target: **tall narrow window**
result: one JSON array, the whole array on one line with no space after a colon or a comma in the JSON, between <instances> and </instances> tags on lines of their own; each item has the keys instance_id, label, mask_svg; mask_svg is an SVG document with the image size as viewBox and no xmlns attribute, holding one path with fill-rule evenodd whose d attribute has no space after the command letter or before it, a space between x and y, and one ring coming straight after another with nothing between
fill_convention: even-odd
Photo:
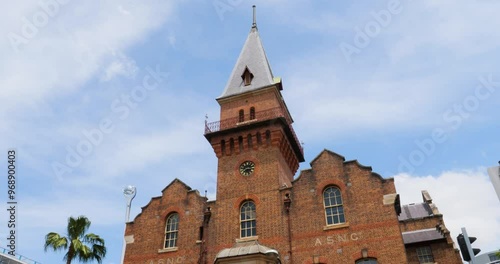
<instances>
[{"instance_id":1,"label":"tall narrow window","mask_svg":"<svg viewBox=\"0 0 500 264\"><path fill-rule=\"evenodd\" d=\"M222 155L225 155L226 154L225 147L225 140L221 140L221 151Z\"/></svg>"},{"instance_id":2,"label":"tall narrow window","mask_svg":"<svg viewBox=\"0 0 500 264\"><path fill-rule=\"evenodd\" d=\"M265 134L266 138L266 143L268 146L271 142L271 132L268 130L267 129Z\"/></svg>"},{"instance_id":3,"label":"tall narrow window","mask_svg":"<svg viewBox=\"0 0 500 264\"><path fill-rule=\"evenodd\" d=\"M326 219L327 225L331 225L345 223L345 219L342 199L340 189L334 186L329 186L331 187L326 188L323 194Z\"/></svg>"},{"instance_id":4,"label":"tall narrow window","mask_svg":"<svg viewBox=\"0 0 500 264\"><path fill-rule=\"evenodd\" d=\"M243 122L244 120L244 110L242 109L240 110L239 111L239 122Z\"/></svg>"},{"instance_id":5,"label":"tall narrow window","mask_svg":"<svg viewBox=\"0 0 500 264\"><path fill-rule=\"evenodd\" d=\"M256 108L252 107L250 109L250 120L256 119L255 118L255 109Z\"/></svg>"},{"instance_id":6,"label":"tall narrow window","mask_svg":"<svg viewBox=\"0 0 500 264\"><path fill-rule=\"evenodd\" d=\"M247 136L247 141L248 149L251 150L253 146L252 137L251 133L250 135L249 133Z\"/></svg>"},{"instance_id":7,"label":"tall narrow window","mask_svg":"<svg viewBox=\"0 0 500 264\"><path fill-rule=\"evenodd\" d=\"M241 136L239 136L238 140L239 150L240 154L243 150L243 137Z\"/></svg>"},{"instance_id":8,"label":"tall narrow window","mask_svg":"<svg viewBox=\"0 0 500 264\"><path fill-rule=\"evenodd\" d=\"M179 217L177 213L174 213L167 217L165 232L165 241L164 248L174 248L177 246L178 230Z\"/></svg>"},{"instance_id":9,"label":"tall narrow window","mask_svg":"<svg viewBox=\"0 0 500 264\"><path fill-rule=\"evenodd\" d=\"M260 145L262 144L261 133L259 132L257 132L256 136L257 144Z\"/></svg>"},{"instance_id":10,"label":"tall narrow window","mask_svg":"<svg viewBox=\"0 0 500 264\"><path fill-rule=\"evenodd\" d=\"M230 154L233 154L234 152L234 139L232 138L230 138L229 146L230 150Z\"/></svg>"},{"instance_id":11,"label":"tall narrow window","mask_svg":"<svg viewBox=\"0 0 500 264\"><path fill-rule=\"evenodd\" d=\"M242 204L240 211L240 222L241 238L248 237L256 236L256 210L255 203L252 201L247 201Z\"/></svg>"},{"instance_id":12,"label":"tall narrow window","mask_svg":"<svg viewBox=\"0 0 500 264\"><path fill-rule=\"evenodd\" d=\"M419 263L434 263L433 255L430 247L428 246L424 246L422 247L418 247L416 250L419 261Z\"/></svg>"}]
</instances>

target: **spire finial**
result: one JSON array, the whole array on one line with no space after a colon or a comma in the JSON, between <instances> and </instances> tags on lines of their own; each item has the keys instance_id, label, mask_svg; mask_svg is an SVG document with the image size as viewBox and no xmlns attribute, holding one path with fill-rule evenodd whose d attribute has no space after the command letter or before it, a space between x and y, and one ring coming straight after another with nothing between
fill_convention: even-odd
<instances>
[{"instance_id":1,"label":"spire finial","mask_svg":"<svg viewBox=\"0 0 500 264\"><path fill-rule=\"evenodd\" d=\"M251 6L253 7L253 21L252 28L256 28L257 27L256 24L256 5Z\"/></svg>"}]
</instances>

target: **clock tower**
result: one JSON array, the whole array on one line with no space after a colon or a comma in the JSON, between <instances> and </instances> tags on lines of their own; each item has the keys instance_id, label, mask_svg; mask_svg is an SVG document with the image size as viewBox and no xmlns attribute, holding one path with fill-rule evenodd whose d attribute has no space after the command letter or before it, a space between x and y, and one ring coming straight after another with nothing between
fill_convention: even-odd
<instances>
[{"instance_id":1,"label":"clock tower","mask_svg":"<svg viewBox=\"0 0 500 264\"><path fill-rule=\"evenodd\" d=\"M392 178L384 178L356 160L346 161L344 157L332 151L324 150L310 162L311 168L304 170L294 179L300 163L304 161L303 150L292 126L293 121L281 93L283 86L281 79L273 75L256 26L254 12L254 22L222 94L216 99L220 106L220 121L205 123L205 136L218 158L216 200L209 200L177 178L162 190L162 196L153 197L132 222L127 223L125 234L126 250L124 264L139 263L157 264L166 263L230 264L241 263L272 264L353 263L419 263L422 259L442 263L461 263L458 253L438 211L427 192L423 193L424 203L402 207Z\"/></svg>"},{"instance_id":2,"label":"clock tower","mask_svg":"<svg viewBox=\"0 0 500 264\"><path fill-rule=\"evenodd\" d=\"M281 93L283 87L281 78L273 76L271 69L254 20L252 27L223 93L216 99L220 106L220 121L207 123L205 129L205 136L212 146L218 159L217 200L221 202L226 199L238 198L242 195L257 195L277 191L284 188L290 187L300 162L304 161L303 150L295 133L292 126L293 121Z\"/></svg>"}]
</instances>

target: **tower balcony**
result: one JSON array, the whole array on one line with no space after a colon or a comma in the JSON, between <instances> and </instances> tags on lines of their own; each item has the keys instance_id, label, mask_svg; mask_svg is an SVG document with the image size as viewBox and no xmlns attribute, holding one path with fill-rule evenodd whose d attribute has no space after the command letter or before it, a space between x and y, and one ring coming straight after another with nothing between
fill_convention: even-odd
<instances>
[{"instance_id":1,"label":"tower balcony","mask_svg":"<svg viewBox=\"0 0 500 264\"><path fill-rule=\"evenodd\" d=\"M205 121L205 136L214 133L223 131L228 130L236 129L244 126L251 125L275 119L281 120L285 123L289 133L291 134L295 142L296 147L297 147L303 157L303 149L300 143L292 126L292 121L289 115L284 109L280 107L270 109L256 112L253 114L249 114L242 116L236 117L208 123L209 122Z\"/></svg>"}]
</instances>

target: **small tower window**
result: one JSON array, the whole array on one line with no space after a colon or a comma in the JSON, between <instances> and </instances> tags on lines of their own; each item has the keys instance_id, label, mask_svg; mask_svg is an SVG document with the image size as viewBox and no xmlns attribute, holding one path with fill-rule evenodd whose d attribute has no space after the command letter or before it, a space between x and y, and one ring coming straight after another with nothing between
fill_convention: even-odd
<instances>
[{"instance_id":1,"label":"small tower window","mask_svg":"<svg viewBox=\"0 0 500 264\"><path fill-rule=\"evenodd\" d=\"M266 130L266 134L265 132L266 138L266 143L268 146L271 142L271 134L269 130Z\"/></svg>"},{"instance_id":2,"label":"small tower window","mask_svg":"<svg viewBox=\"0 0 500 264\"><path fill-rule=\"evenodd\" d=\"M234 139L232 138L230 138L230 145L229 143L230 147L230 154L233 154L234 150Z\"/></svg>"},{"instance_id":3,"label":"small tower window","mask_svg":"<svg viewBox=\"0 0 500 264\"><path fill-rule=\"evenodd\" d=\"M247 142L249 151L251 148L252 150L253 144L252 139L252 135L250 134L247 135Z\"/></svg>"},{"instance_id":4,"label":"small tower window","mask_svg":"<svg viewBox=\"0 0 500 264\"><path fill-rule=\"evenodd\" d=\"M242 152L243 150L243 137L241 136L239 136L238 141L239 148L239 152Z\"/></svg>"},{"instance_id":5,"label":"small tower window","mask_svg":"<svg viewBox=\"0 0 500 264\"><path fill-rule=\"evenodd\" d=\"M240 110L239 111L239 122L243 122L244 120L244 110L242 109Z\"/></svg>"},{"instance_id":6,"label":"small tower window","mask_svg":"<svg viewBox=\"0 0 500 264\"><path fill-rule=\"evenodd\" d=\"M262 144L261 133L259 132L257 132L256 136L257 144L260 145Z\"/></svg>"},{"instance_id":7,"label":"small tower window","mask_svg":"<svg viewBox=\"0 0 500 264\"><path fill-rule=\"evenodd\" d=\"M250 120L256 119L255 118L255 109L256 108L252 107L250 109Z\"/></svg>"},{"instance_id":8,"label":"small tower window","mask_svg":"<svg viewBox=\"0 0 500 264\"><path fill-rule=\"evenodd\" d=\"M245 86L246 86L250 85L252 80L253 80L254 75L250 72L248 68L246 67L242 75L243 76L241 76Z\"/></svg>"},{"instance_id":9,"label":"small tower window","mask_svg":"<svg viewBox=\"0 0 500 264\"><path fill-rule=\"evenodd\" d=\"M225 145L225 140L221 140L221 151L222 155L225 155L226 154Z\"/></svg>"}]
</instances>

